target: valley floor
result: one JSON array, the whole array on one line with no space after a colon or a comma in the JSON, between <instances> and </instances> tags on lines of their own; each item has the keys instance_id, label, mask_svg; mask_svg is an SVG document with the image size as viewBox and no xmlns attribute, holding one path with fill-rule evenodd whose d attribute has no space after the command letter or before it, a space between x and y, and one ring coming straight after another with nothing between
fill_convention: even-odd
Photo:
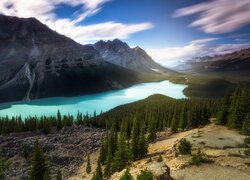
<instances>
[{"instance_id":1,"label":"valley floor","mask_svg":"<svg viewBox=\"0 0 250 180\"><path fill-rule=\"evenodd\" d=\"M243 141L246 137L233 130L228 129L228 128L211 123L211 124L204 127L191 130L171 135L169 132L162 132L158 134L158 139L156 142L149 145L149 152L146 158L136 161L129 167L131 174L135 177L143 169L150 169L154 174L158 174L164 172L165 164L170 168L170 173L173 178L177 180L204 180L202 179L211 180L245 180L250 179L250 157L245 156L244 153L245 148L242 148ZM198 148L207 155L213 162L208 164L204 164L197 166L190 165L191 155L183 155L175 156L177 145L183 137L192 143L192 153L197 152ZM79 169L78 173L69 179L71 180L84 179L91 179L91 175L86 175L85 170L85 163ZM111 179L118 179L123 174L124 170L120 172L112 175ZM91 155L92 163L97 161L98 153L95 153ZM159 163L157 160L160 154L163 158L163 162ZM91 171L95 171L95 166L93 166Z\"/></svg>"}]
</instances>

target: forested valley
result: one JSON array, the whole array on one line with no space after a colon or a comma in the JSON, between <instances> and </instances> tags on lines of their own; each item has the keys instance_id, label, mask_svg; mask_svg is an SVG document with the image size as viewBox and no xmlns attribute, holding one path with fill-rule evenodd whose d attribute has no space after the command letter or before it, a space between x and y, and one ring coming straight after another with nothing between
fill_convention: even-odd
<instances>
[{"instance_id":1,"label":"forested valley","mask_svg":"<svg viewBox=\"0 0 250 180\"><path fill-rule=\"evenodd\" d=\"M209 123L211 118L217 118L217 123L240 131L244 134L249 134L250 120L250 94L249 90L246 86L239 84L235 90L229 91L223 99L175 99L157 94L140 101L125 105L120 106L110 111L96 115L95 111L93 115L87 114L83 114L79 112L76 118L70 115L63 115L58 111L56 116L46 117L47 116L37 117L28 117L23 119L22 117L0 117L0 133L3 134L15 132L34 131L41 131L46 134L52 131L58 131L67 126L85 126L99 128L103 128L107 130L107 135L103 137L100 147L100 152L98 160L98 165L95 173L92 179L101 179L104 177L108 177L113 173L123 169L133 161L141 158L147 155L147 151L148 144L156 139L157 132L168 130L175 133L203 126ZM32 160L32 168L31 175L36 173L34 168L37 168L40 160L37 154L41 154L45 165L43 174L38 175L43 178L50 177L46 161L39 144L37 140ZM101 166L105 165L103 173Z\"/></svg>"}]
</instances>

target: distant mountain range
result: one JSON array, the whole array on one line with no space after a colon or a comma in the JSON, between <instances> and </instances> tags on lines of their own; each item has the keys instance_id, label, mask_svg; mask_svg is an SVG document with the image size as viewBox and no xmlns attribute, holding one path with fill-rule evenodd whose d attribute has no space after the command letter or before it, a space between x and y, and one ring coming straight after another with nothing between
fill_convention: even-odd
<instances>
[{"instance_id":1,"label":"distant mountain range","mask_svg":"<svg viewBox=\"0 0 250 180\"><path fill-rule=\"evenodd\" d=\"M189 73L213 74L225 77L230 77L231 79L244 80L250 80L250 48L246 48L248 49L243 49L232 53L221 55L217 55L210 57L211 56L201 57L197 57L189 61L186 61L186 63L180 66L184 72Z\"/></svg>"},{"instance_id":2,"label":"distant mountain range","mask_svg":"<svg viewBox=\"0 0 250 180\"><path fill-rule=\"evenodd\" d=\"M138 47L134 48L130 48L127 44L117 40L105 42L101 41L93 45L81 45L69 38L59 34L40 22L34 18L20 18L0 15L0 102L23 100L48 97L61 96L71 96L89 93L94 93L114 89L123 88L142 81L142 73L167 73L171 74L176 72L165 68L154 62L151 57L147 55L145 51Z\"/></svg>"},{"instance_id":3,"label":"distant mountain range","mask_svg":"<svg viewBox=\"0 0 250 180\"><path fill-rule=\"evenodd\" d=\"M95 49L99 51L101 55L104 59L106 61L123 67L139 72L144 72L148 73L157 72L172 71L169 69L167 69L156 63L144 50L139 47L131 48L124 42L123 42L118 39L116 39L112 41L102 41L102 40L94 44Z\"/></svg>"}]
</instances>

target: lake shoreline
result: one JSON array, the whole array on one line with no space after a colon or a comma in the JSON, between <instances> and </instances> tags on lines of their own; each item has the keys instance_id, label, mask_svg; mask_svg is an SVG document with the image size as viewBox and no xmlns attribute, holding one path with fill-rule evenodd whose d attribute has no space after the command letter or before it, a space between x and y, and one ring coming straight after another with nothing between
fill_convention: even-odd
<instances>
[{"instance_id":1,"label":"lake shoreline","mask_svg":"<svg viewBox=\"0 0 250 180\"><path fill-rule=\"evenodd\" d=\"M35 116L42 116L40 115L52 116L56 115L58 109L62 114L66 115L69 113L75 117L78 112L87 113L91 114L95 112L98 114L105 112L117 106L141 100L151 95L156 94L161 94L178 99L179 98L186 98L183 92L187 85L183 84L175 84L167 80L163 80L165 81L155 82L139 83L128 88L123 89L106 91L101 93L91 94L79 96L71 97L58 97L38 99L33 100L29 101L23 101L15 102L0 104L0 116L5 117L7 114L9 117L13 116L17 116L21 115L22 117Z\"/></svg>"}]
</instances>

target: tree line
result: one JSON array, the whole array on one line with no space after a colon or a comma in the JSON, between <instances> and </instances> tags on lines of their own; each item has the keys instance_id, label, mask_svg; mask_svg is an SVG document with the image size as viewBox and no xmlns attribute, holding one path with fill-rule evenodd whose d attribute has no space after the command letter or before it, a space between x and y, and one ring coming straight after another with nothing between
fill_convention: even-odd
<instances>
[{"instance_id":1,"label":"tree line","mask_svg":"<svg viewBox=\"0 0 250 180\"><path fill-rule=\"evenodd\" d=\"M135 118L144 125L147 133L151 134L151 140L154 140L154 136L155 132L161 131L169 129L174 132L195 128L209 123L209 118L216 115L219 107L221 103L221 99L175 99L171 98L161 95L153 95L147 99L126 105L120 106L108 112L102 114L98 116L92 120L91 124L96 127L103 127L109 129L114 122L117 127L118 131L120 130L123 122L126 122L126 126L128 127L128 133L132 131L132 127L134 119Z\"/></svg>"},{"instance_id":2,"label":"tree line","mask_svg":"<svg viewBox=\"0 0 250 180\"><path fill-rule=\"evenodd\" d=\"M240 83L234 91L232 91L228 92L223 99L222 104L221 102L221 107L218 112L217 116L217 120L219 124L228 126L230 128L241 130L243 134L250 134L250 93L249 88L245 85L241 84Z\"/></svg>"},{"instance_id":3,"label":"tree line","mask_svg":"<svg viewBox=\"0 0 250 180\"><path fill-rule=\"evenodd\" d=\"M209 117L216 114L221 101L216 99L175 99L160 95L153 95L147 99L126 105L120 106L106 113L102 113L97 116L95 112L91 115L87 113L83 114L79 112L75 118L71 115L61 115L60 111L58 111L56 116L26 117L24 119L20 116L13 117L9 118L8 116L4 117L0 117L0 134L6 133L42 130L45 134L50 133L52 127L56 127L57 131L61 129L65 126L80 125L110 129L113 123L114 122L118 132L120 130L122 121L127 121L128 132L132 132L132 126L135 117L139 122L144 121L146 132L153 134L157 131L161 131L169 127L173 132L177 132L179 130L191 129L208 123ZM152 135L152 141L154 138Z\"/></svg>"}]
</instances>

